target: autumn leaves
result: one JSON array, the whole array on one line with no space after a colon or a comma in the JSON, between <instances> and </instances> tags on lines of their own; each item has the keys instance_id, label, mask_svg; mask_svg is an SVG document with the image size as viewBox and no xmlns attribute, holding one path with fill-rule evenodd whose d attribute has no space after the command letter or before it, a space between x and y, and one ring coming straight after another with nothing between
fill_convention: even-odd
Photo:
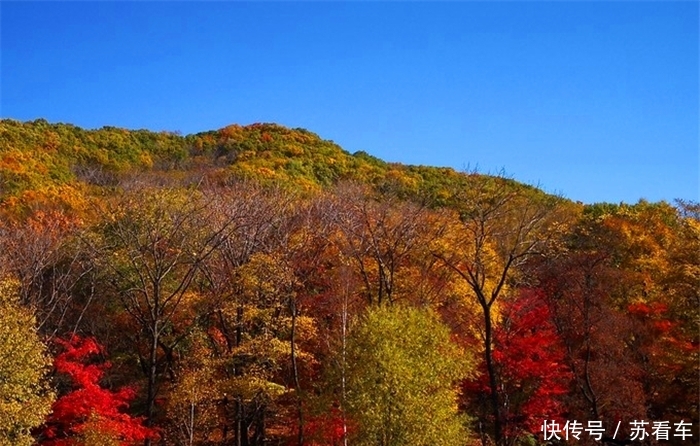
<instances>
[{"instance_id":1,"label":"autumn leaves","mask_svg":"<svg viewBox=\"0 0 700 446\"><path fill-rule=\"evenodd\" d=\"M3 219L0 231L4 312L34 322L21 329L3 321L6 339L30 352L27 364L1 363L23 380L39 417L18 428L30 442L29 427L45 422L52 396L43 373L34 376L26 370L46 370L50 362L62 378L55 390L59 402L86 396L82 402L93 409L68 424L65 405L57 404L37 440L46 443L52 436L77 445L87 433L127 444L138 442L191 445L263 445L274 441L288 444L455 445L479 441L501 445L539 441L542 420L644 418L674 422L697 419L697 309L699 232L697 207L691 203L582 207L500 178L464 174L434 195L408 196L403 189L342 182L324 190L294 190L249 182L181 181L134 175L129 184L96 192L80 218L60 206L29 209L29 215ZM0 387L2 402L14 398ZM78 432L62 425L89 426ZM40 341L51 347L52 362Z\"/></svg>"}]
</instances>

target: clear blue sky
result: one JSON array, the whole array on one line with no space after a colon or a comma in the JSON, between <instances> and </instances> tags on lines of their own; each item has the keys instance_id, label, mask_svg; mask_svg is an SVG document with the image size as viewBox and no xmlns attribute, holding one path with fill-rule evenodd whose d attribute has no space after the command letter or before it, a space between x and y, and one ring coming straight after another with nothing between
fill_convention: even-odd
<instances>
[{"instance_id":1,"label":"clear blue sky","mask_svg":"<svg viewBox=\"0 0 700 446\"><path fill-rule=\"evenodd\" d=\"M392 3L78 2L1 2L1 116L20 120L45 119L94 129L107 125L136 129L177 130L185 134L219 128L232 123L272 122L306 128L352 152L362 150L389 161L506 172L517 179L583 202L690 199L699 200L698 2L504 2Z\"/></svg>"}]
</instances>

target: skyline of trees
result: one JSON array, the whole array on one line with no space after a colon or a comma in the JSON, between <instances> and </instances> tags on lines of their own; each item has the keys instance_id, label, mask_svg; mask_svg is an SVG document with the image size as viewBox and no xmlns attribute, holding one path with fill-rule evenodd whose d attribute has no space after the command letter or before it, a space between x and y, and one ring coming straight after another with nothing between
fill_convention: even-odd
<instances>
[{"instance_id":1,"label":"skyline of trees","mask_svg":"<svg viewBox=\"0 0 700 446\"><path fill-rule=\"evenodd\" d=\"M0 137L0 282L2 295L35 335L7 337L54 369L50 380L37 375L24 389L43 402L23 431L86 445L102 432L116 444L231 445L474 444L506 446L544 444L543 421L602 420L607 431L602 441L613 446L632 437L632 420L688 422L697 440L700 345L700 211L694 202L580 205L504 178L387 164L363 154L351 156L307 132L266 125L227 128L194 137L108 129L92 132L65 125L2 123ZM34 145L47 153L36 158L36 168L67 175L34 176L19 154L31 156ZM93 410L68 414L65 402L76 398ZM24 373L21 364L3 363L1 373ZM48 419L52 388L58 404ZM612 438L617 420L624 424L616 439ZM13 398L0 393L0 408ZM685 444L671 433L670 444Z\"/></svg>"}]
</instances>

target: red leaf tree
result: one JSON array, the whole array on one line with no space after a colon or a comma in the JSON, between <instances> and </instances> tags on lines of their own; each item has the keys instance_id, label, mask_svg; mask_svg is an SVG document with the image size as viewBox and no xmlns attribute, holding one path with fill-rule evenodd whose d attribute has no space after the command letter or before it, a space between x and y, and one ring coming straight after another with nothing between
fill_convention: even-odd
<instances>
[{"instance_id":1,"label":"red leaf tree","mask_svg":"<svg viewBox=\"0 0 700 446\"><path fill-rule=\"evenodd\" d=\"M133 417L125 412L136 393L132 387L123 387L116 391L101 387L100 382L106 369L110 367L110 362L95 362L96 356L105 352L94 338L83 338L74 335L68 340L58 339L54 341L64 349L55 359L54 364L56 371L67 376L73 389L53 403L52 412L39 436L39 443L43 446L71 446L91 443L90 439L99 439L100 444L111 444L123 446L135 444L155 435L155 431L142 425L142 418Z\"/></svg>"},{"instance_id":2,"label":"red leaf tree","mask_svg":"<svg viewBox=\"0 0 700 446\"><path fill-rule=\"evenodd\" d=\"M503 303L501 321L495 333L493 358L496 366L499 387L503 396L503 403L500 409L505 443L511 444L524 435L530 434L537 435L544 420L561 420L565 410L559 398L568 392L572 377L570 370L565 362L565 352L555 326L551 321L549 308L541 290L523 289L513 301ZM482 373L475 380L464 383L465 396L470 399L471 410L477 409L482 420L490 420L489 413L490 408L484 404L490 391L488 376L485 372L485 364L481 364Z\"/></svg>"}]
</instances>

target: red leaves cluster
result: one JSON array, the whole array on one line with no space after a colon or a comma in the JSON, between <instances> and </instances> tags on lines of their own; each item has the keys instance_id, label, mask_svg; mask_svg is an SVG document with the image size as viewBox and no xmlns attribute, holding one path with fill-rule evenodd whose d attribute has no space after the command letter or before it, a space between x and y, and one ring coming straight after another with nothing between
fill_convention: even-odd
<instances>
[{"instance_id":1,"label":"red leaves cluster","mask_svg":"<svg viewBox=\"0 0 700 446\"><path fill-rule=\"evenodd\" d=\"M521 392L527 397L510 409L510 420L513 428L525 430L532 433L539 432L542 420L560 418L564 410L559 398L568 392L572 376L565 362L565 352L557 331L551 320L549 308L540 290L524 289L515 301L505 306L503 316L505 321L503 329L496 332L494 358L500 369L503 386L514 393Z\"/></svg>"},{"instance_id":2,"label":"red leaves cluster","mask_svg":"<svg viewBox=\"0 0 700 446\"><path fill-rule=\"evenodd\" d=\"M55 403L40 436L40 445L45 446L72 446L80 444L79 438L89 430L106 438L114 439L124 446L133 444L154 436L156 432L142 425L142 419L133 417L124 412L135 396L135 390L127 386L115 391L101 387L99 383L106 369L111 365L107 362L98 363L92 360L103 352L103 348L92 338L84 338L75 335L68 340L59 339L55 341L65 350L55 358L54 366L57 372L68 376L72 384L72 391L59 398Z\"/></svg>"},{"instance_id":3,"label":"red leaves cluster","mask_svg":"<svg viewBox=\"0 0 700 446\"><path fill-rule=\"evenodd\" d=\"M561 420L565 410L559 398L568 392L572 377L571 372L566 364L564 348L550 316L550 311L543 294L540 290L524 289L515 300L504 304L502 311L502 322L495 332L493 356L498 378L498 385L502 407L501 414L505 435L510 438L518 437L525 432L538 433L543 420ZM479 367L482 371L477 380L465 383L464 390L468 397L480 395L479 399L486 400L491 391L484 363Z\"/></svg>"},{"instance_id":4,"label":"red leaves cluster","mask_svg":"<svg viewBox=\"0 0 700 446\"><path fill-rule=\"evenodd\" d=\"M305 424L304 428L305 438L309 441L306 443L312 446L321 445L327 446L334 445L339 445L343 444L343 439L349 433L345 430L349 429L348 420L344 422L343 415L340 409L336 407L332 407L328 413L322 415L311 417Z\"/></svg>"}]
</instances>

